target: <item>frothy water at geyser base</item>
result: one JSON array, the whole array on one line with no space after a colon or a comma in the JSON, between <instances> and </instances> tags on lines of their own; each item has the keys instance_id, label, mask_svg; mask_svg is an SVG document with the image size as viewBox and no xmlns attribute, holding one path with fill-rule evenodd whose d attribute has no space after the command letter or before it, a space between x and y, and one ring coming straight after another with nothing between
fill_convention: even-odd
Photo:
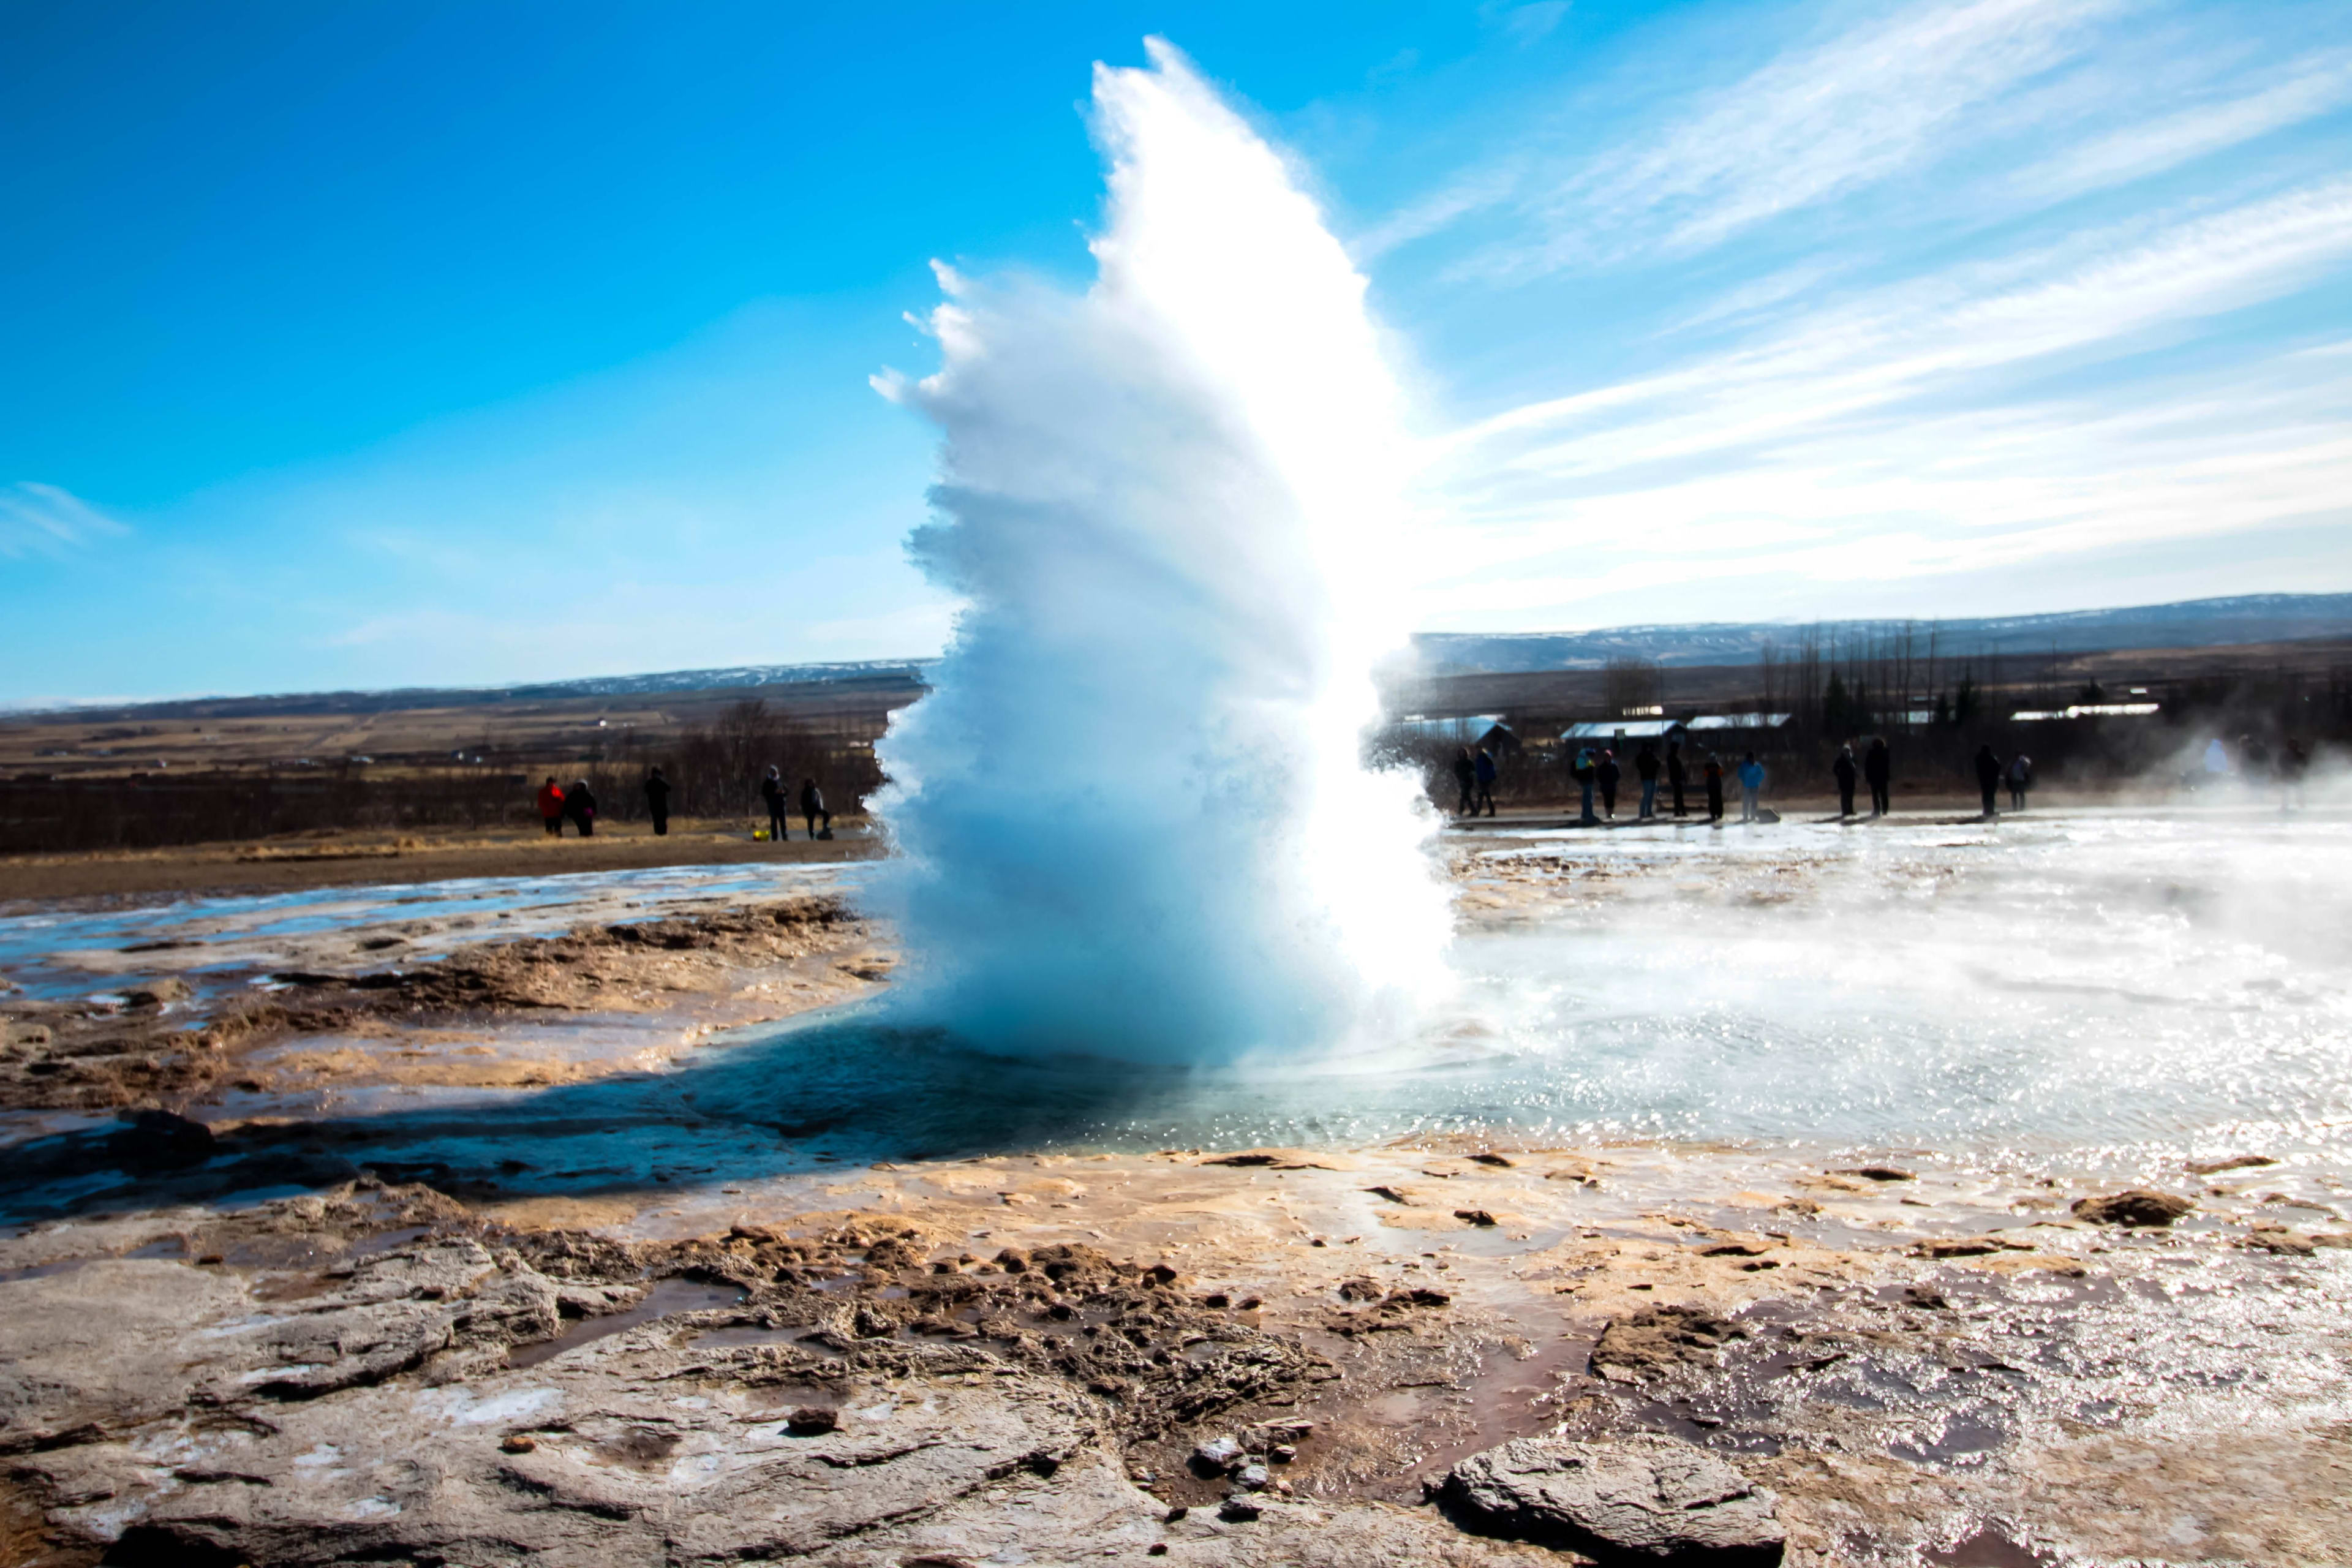
<instances>
[{"instance_id":1,"label":"frothy water at geyser base","mask_svg":"<svg viewBox=\"0 0 2352 1568\"><path fill-rule=\"evenodd\" d=\"M1461 992L1413 1032L1355 1051L1220 1064L1106 1063L1098 1055L979 1053L942 1028L910 1026L887 1001L737 1032L682 1054L665 1070L530 1090L414 1090L357 1112L339 1135L353 1158L485 1173L519 1159L529 1172L499 1182L517 1192L745 1180L887 1160L1172 1148L1340 1147L1454 1134L1508 1146L1586 1147L1617 1141L1780 1150L1796 1158L1876 1155L2053 1173L2177 1175L2182 1162L2256 1152L2283 1162L2265 1184L2333 1194L2352 1166L2352 985L2341 966L2340 933L2352 924L2352 816L2084 809L2036 813L1991 826L1908 817L1868 827L1785 821L1776 827L1517 835L1458 849Z\"/></svg>"},{"instance_id":2,"label":"frothy water at geyser base","mask_svg":"<svg viewBox=\"0 0 2352 1568\"><path fill-rule=\"evenodd\" d=\"M881 750L893 784L878 802L899 857L877 887L910 956L902 1016L985 1050L1191 1064L1310 1054L1397 1034L1446 984L1447 907L1425 850L1432 828L1413 779L1363 769L1360 735L1378 712L1370 668L1403 625L1386 590L1402 558L1405 428L1359 274L1272 151L1166 45L1152 44L1150 69L1097 68L1094 125L1109 165L1107 226L1092 244L1097 279L1076 297L1034 281L975 282L939 269L949 300L929 317L943 363L928 379L877 383L943 429L936 521L912 542L924 570L964 605L930 694L895 723Z\"/></svg>"}]
</instances>

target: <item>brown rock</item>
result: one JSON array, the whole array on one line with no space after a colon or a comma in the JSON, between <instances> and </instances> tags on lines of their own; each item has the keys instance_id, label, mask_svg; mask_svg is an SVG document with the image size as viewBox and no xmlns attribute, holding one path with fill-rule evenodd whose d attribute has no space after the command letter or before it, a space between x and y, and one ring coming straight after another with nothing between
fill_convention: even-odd
<instances>
[{"instance_id":1,"label":"brown rock","mask_svg":"<svg viewBox=\"0 0 2352 1568\"><path fill-rule=\"evenodd\" d=\"M2187 1163L2185 1168L2189 1173L2200 1175L2209 1175L2237 1170L2264 1167L2278 1164L2278 1161L2271 1157L2251 1154L2245 1154L2212 1161Z\"/></svg>"},{"instance_id":2,"label":"brown rock","mask_svg":"<svg viewBox=\"0 0 2352 1568\"><path fill-rule=\"evenodd\" d=\"M1591 1371L1612 1381L1626 1382L1659 1376L1678 1366L1714 1366L1724 1345L1747 1337L1745 1330L1701 1308L1672 1305L1644 1310L1608 1323L1589 1355Z\"/></svg>"},{"instance_id":3,"label":"brown rock","mask_svg":"<svg viewBox=\"0 0 2352 1568\"><path fill-rule=\"evenodd\" d=\"M1449 1514L1465 1528L1580 1552L1605 1563L1685 1564L1693 1568L1767 1568L1782 1561L1786 1535L1775 1514L1777 1500L1722 1459L1694 1447L1664 1441L1584 1444L1563 1438L1520 1439L1470 1457L1450 1471L1440 1496Z\"/></svg>"},{"instance_id":4,"label":"brown rock","mask_svg":"<svg viewBox=\"0 0 2352 1568\"><path fill-rule=\"evenodd\" d=\"M2138 1227L2165 1227L2193 1210L2195 1205L2188 1199L2147 1189L2128 1189L2120 1193L2078 1199L2070 1208L2074 1216L2095 1224Z\"/></svg>"}]
</instances>

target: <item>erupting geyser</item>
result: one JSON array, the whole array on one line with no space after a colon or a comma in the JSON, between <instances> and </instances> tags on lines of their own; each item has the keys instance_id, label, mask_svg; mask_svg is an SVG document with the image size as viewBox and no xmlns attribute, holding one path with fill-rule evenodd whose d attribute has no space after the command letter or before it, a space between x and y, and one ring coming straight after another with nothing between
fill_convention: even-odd
<instances>
[{"instance_id":1,"label":"erupting geyser","mask_svg":"<svg viewBox=\"0 0 2352 1568\"><path fill-rule=\"evenodd\" d=\"M884 753L895 784L881 804L900 852L887 892L912 961L911 1005L985 1049L1079 1051L1168 1062L1327 1046L1402 1020L1443 982L1447 905L1429 863L1416 780L1360 766L1361 731L1377 711L1370 666L1402 630L1385 588L1404 563L1401 492L1409 445L1359 275L1278 158L1168 46L1152 40L1150 69L1096 69L1095 126L1109 163L1107 229L1092 245L1097 281L1078 298L1033 283L974 284L940 268L947 300L931 316L943 364L925 381L877 383L944 429L937 521L912 541L920 563L965 604L932 692L892 727Z\"/></svg>"}]
</instances>

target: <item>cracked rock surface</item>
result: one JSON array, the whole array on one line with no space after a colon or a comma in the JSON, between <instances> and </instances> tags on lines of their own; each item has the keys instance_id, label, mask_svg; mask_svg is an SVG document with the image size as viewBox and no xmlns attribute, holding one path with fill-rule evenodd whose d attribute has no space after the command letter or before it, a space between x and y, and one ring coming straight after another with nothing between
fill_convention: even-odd
<instances>
[{"instance_id":1,"label":"cracked rock surface","mask_svg":"<svg viewBox=\"0 0 2352 1568\"><path fill-rule=\"evenodd\" d=\"M1444 1500L1458 1518L1474 1528L1579 1552L1605 1563L1675 1564L1692 1568L1766 1568L1781 1561L1786 1535L1775 1515L1773 1493L1756 1487L1723 1458L1689 1446L1659 1440L1587 1444L1559 1438L1526 1438L1475 1455L1456 1465L1444 1484Z\"/></svg>"}]
</instances>

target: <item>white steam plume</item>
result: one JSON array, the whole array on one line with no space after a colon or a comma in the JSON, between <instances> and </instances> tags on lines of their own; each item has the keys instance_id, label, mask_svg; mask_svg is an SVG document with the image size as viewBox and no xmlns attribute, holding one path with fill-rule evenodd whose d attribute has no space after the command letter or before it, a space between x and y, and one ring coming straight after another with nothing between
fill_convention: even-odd
<instances>
[{"instance_id":1,"label":"white steam plume","mask_svg":"<svg viewBox=\"0 0 2352 1568\"><path fill-rule=\"evenodd\" d=\"M1365 285L1282 163L1167 44L1149 40L1150 68L1095 70L1095 131L1109 162L1108 228L1093 244L1098 279L1078 298L1033 285L979 286L940 268L947 300L930 317L944 363L922 383L878 382L945 431L935 522L911 542L924 569L966 605L931 693L891 727L883 752L894 783L880 803L899 850L887 889L912 959L912 1005L981 1047L1187 1062L1319 1047L1405 1018L1442 984L1449 922L1413 779L1363 771L1359 737L1377 710L1369 670L1401 629L1386 589L1404 563L1401 494L1408 450L1398 392L1364 307Z\"/></svg>"}]
</instances>

